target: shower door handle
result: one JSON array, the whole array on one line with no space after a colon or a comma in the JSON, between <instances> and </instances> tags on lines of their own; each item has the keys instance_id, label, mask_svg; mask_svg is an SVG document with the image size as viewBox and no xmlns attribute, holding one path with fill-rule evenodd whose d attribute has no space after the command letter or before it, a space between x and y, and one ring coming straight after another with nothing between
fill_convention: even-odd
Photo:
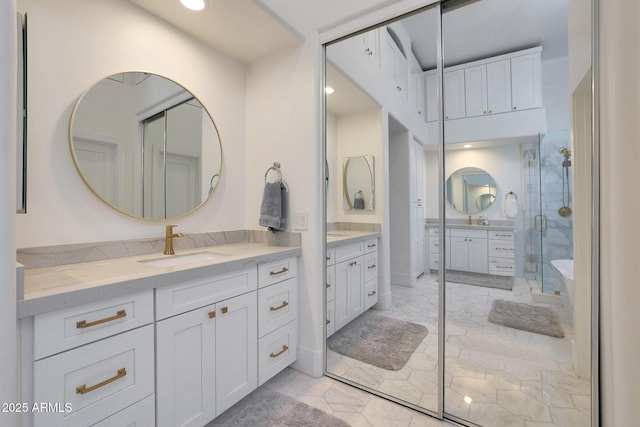
<instances>
[{"instance_id":1,"label":"shower door handle","mask_svg":"<svg viewBox=\"0 0 640 427\"><path fill-rule=\"evenodd\" d=\"M535 230L539 232L543 232L547 230L547 218L544 214L539 214L534 216L534 226Z\"/></svg>"}]
</instances>

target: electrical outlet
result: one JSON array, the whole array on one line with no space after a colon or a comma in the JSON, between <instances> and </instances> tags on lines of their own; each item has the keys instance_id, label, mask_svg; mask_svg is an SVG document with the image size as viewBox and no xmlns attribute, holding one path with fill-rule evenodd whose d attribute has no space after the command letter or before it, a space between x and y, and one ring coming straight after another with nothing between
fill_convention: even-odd
<instances>
[{"instance_id":1,"label":"electrical outlet","mask_svg":"<svg viewBox=\"0 0 640 427\"><path fill-rule=\"evenodd\" d=\"M297 212L299 213L293 213L293 229L299 231L304 231L308 230L308 213L301 213Z\"/></svg>"}]
</instances>

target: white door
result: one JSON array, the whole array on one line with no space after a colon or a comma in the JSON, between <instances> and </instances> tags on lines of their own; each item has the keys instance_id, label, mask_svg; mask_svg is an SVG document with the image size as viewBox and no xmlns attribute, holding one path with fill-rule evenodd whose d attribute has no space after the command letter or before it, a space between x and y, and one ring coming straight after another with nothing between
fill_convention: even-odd
<instances>
[{"instance_id":1,"label":"white door","mask_svg":"<svg viewBox=\"0 0 640 427\"><path fill-rule=\"evenodd\" d=\"M82 173L85 178L93 189L97 193L106 201L113 205L120 206L117 202L117 189L116 178L118 175L118 160L117 145L108 142L86 139L74 138L74 152L78 163L82 168Z\"/></svg>"},{"instance_id":2,"label":"white door","mask_svg":"<svg viewBox=\"0 0 640 427\"><path fill-rule=\"evenodd\" d=\"M200 427L215 418L215 343L216 333L215 304L157 322L156 335L157 381L156 387L157 401L157 426L162 427L189 426Z\"/></svg>"},{"instance_id":3,"label":"white door","mask_svg":"<svg viewBox=\"0 0 640 427\"><path fill-rule=\"evenodd\" d=\"M165 170L166 178L166 217L170 218L182 215L186 212L189 212L198 206L200 201L199 195L200 191L199 187L200 183L200 159L196 157L172 153L167 153L166 166Z\"/></svg>"},{"instance_id":4,"label":"white door","mask_svg":"<svg viewBox=\"0 0 640 427\"><path fill-rule=\"evenodd\" d=\"M216 355L215 359L216 367L215 371L216 399L216 416L220 414L247 395L257 387L257 341L258 337L257 326L257 292L251 292L220 302L216 304Z\"/></svg>"}]
</instances>

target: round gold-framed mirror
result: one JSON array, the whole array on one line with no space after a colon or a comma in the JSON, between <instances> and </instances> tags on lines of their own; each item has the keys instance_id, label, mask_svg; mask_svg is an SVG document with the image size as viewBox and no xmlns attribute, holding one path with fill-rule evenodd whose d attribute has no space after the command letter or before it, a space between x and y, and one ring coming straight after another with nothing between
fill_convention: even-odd
<instances>
[{"instance_id":1,"label":"round gold-framed mirror","mask_svg":"<svg viewBox=\"0 0 640 427\"><path fill-rule=\"evenodd\" d=\"M489 173L482 169L474 167L467 167L456 170L447 178L446 189L447 201L456 211L466 214L473 214L482 212L489 208L495 201L497 192L497 185L494 179Z\"/></svg>"},{"instance_id":2,"label":"round gold-framed mirror","mask_svg":"<svg viewBox=\"0 0 640 427\"><path fill-rule=\"evenodd\" d=\"M212 197L220 180L222 164L222 145L216 125L208 112L197 98L180 84L157 74L133 71L108 76L84 92L75 105L69 125L69 146L74 163L83 180L97 197L112 208L126 215L140 219L163 220L184 216L196 210Z\"/></svg>"}]
</instances>

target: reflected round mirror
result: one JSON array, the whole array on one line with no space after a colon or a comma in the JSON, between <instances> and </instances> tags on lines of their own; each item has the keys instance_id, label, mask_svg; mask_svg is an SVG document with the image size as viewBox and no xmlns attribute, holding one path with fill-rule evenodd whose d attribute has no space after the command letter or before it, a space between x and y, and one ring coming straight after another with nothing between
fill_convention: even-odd
<instances>
[{"instance_id":1,"label":"reflected round mirror","mask_svg":"<svg viewBox=\"0 0 640 427\"><path fill-rule=\"evenodd\" d=\"M374 176L374 156L370 155L356 156L348 157L344 158L343 173L344 209L369 210L374 210L374 204L375 185Z\"/></svg>"},{"instance_id":2,"label":"reflected round mirror","mask_svg":"<svg viewBox=\"0 0 640 427\"><path fill-rule=\"evenodd\" d=\"M479 168L467 167L456 170L447 180L447 199L451 206L459 212L466 214L473 214L481 212L489 208L495 200L496 196L496 183L489 173Z\"/></svg>"},{"instance_id":3,"label":"reflected round mirror","mask_svg":"<svg viewBox=\"0 0 640 427\"><path fill-rule=\"evenodd\" d=\"M219 134L210 115L193 94L177 83L158 75L141 72L125 72L108 77L86 91L76 103L69 127L69 140L72 157L83 180L99 198L113 208L127 215L139 218L161 220L182 216L195 210L211 197L220 180L222 152Z\"/></svg>"}]
</instances>

